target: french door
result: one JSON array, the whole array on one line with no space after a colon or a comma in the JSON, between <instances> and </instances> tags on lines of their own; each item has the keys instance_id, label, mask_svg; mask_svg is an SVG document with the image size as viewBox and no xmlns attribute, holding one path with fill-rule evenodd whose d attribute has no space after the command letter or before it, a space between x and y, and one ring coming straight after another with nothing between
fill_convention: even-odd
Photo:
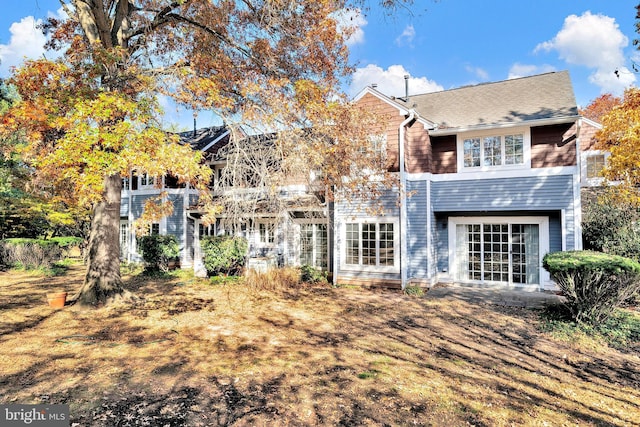
<instances>
[{"instance_id":1,"label":"french door","mask_svg":"<svg viewBox=\"0 0 640 427\"><path fill-rule=\"evenodd\" d=\"M486 282L519 285L529 285L540 284L541 223L476 221L455 222L455 279L463 281Z\"/></svg>"},{"instance_id":2,"label":"french door","mask_svg":"<svg viewBox=\"0 0 640 427\"><path fill-rule=\"evenodd\" d=\"M120 258L123 260L128 260L130 236L129 229L129 223L125 220L121 220L120 223L119 239L120 251Z\"/></svg>"},{"instance_id":3,"label":"french door","mask_svg":"<svg viewBox=\"0 0 640 427\"><path fill-rule=\"evenodd\" d=\"M308 265L325 270L327 269L328 249L327 224L300 224L300 265Z\"/></svg>"}]
</instances>

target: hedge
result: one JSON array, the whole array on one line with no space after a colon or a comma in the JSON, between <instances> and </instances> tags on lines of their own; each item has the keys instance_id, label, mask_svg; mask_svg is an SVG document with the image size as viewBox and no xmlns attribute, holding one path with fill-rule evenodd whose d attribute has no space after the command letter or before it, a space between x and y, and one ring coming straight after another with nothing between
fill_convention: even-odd
<instances>
[{"instance_id":1,"label":"hedge","mask_svg":"<svg viewBox=\"0 0 640 427\"><path fill-rule=\"evenodd\" d=\"M543 266L551 275L566 297L566 304L574 320L594 325L606 321L614 312L616 308L640 293L640 263L628 258L592 251L566 251L550 253L543 258Z\"/></svg>"},{"instance_id":2,"label":"hedge","mask_svg":"<svg viewBox=\"0 0 640 427\"><path fill-rule=\"evenodd\" d=\"M0 264L12 267L18 267L29 269L49 268L56 262L60 261L69 256L69 252L72 248L80 245L84 239L77 237L55 237L50 239L40 239L16 238L6 239L0 242Z\"/></svg>"},{"instance_id":3,"label":"hedge","mask_svg":"<svg viewBox=\"0 0 640 427\"><path fill-rule=\"evenodd\" d=\"M204 265L209 275L235 275L240 274L246 262L248 247L247 239L240 237L218 236L216 237L203 237L200 242L203 255L203 259Z\"/></svg>"}]
</instances>

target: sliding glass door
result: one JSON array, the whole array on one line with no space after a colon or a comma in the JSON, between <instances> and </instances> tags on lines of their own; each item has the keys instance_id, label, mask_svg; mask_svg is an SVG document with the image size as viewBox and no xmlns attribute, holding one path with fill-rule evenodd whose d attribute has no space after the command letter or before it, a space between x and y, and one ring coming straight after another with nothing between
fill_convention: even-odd
<instances>
[{"instance_id":1,"label":"sliding glass door","mask_svg":"<svg viewBox=\"0 0 640 427\"><path fill-rule=\"evenodd\" d=\"M540 224L532 223L500 222L502 223L468 221L469 223L455 223L455 275L457 280L466 281L492 282L506 284L523 285L540 284Z\"/></svg>"}]
</instances>

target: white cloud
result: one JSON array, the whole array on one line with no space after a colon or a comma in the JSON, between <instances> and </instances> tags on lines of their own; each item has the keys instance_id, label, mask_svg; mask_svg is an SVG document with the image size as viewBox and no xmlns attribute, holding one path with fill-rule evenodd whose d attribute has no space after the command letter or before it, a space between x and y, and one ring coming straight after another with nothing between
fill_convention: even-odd
<instances>
[{"instance_id":1,"label":"white cloud","mask_svg":"<svg viewBox=\"0 0 640 427\"><path fill-rule=\"evenodd\" d=\"M14 22L9 29L11 36L8 44L0 44L0 75L4 76L8 75L11 67L20 65L23 61L25 57L33 59L41 56L45 52L44 45L47 39L38 27L42 22L41 20L35 20L33 16L24 17L20 22Z\"/></svg>"},{"instance_id":2,"label":"white cloud","mask_svg":"<svg viewBox=\"0 0 640 427\"><path fill-rule=\"evenodd\" d=\"M365 36L363 28L368 24L368 22L360 9L343 9L340 11L335 13L334 17L337 23L338 31L344 32L348 31L352 31L352 32L346 42L347 46L351 46L364 43L365 39Z\"/></svg>"},{"instance_id":3,"label":"white cloud","mask_svg":"<svg viewBox=\"0 0 640 427\"><path fill-rule=\"evenodd\" d=\"M407 25L400 36L397 37L395 41L396 45L400 47L406 46L413 47L412 44L416 34L416 32L413 25Z\"/></svg>"},{"instance_id":4,"label":"white cloud","mask_svg":"<svg viewBox=\"0 0 640 427\"><path fill-rule=\"evenodd\" d=\"M352 96L356 94L367 86L375 83L379 91L390 96L404 96L405 92L405 83L404 76L410 73L401 65L391 65L386 71L373 63L362 68L357 68L352 77L352 82L350 88L350 93ZM409 77L409 95L440 91L445 88L435 82L424 77Z\"/></svg>"},{"instance_id":5,"label":"white cloud","mask_svg":"<svg viewBox=\"0 0 640 427\"><path fill-rule=\"evenodd\" d=\"M479 79L485 81L489 79L489 75L487 71L479 67L475 67L468 65L465 66L466 71L472 74Z\"/></svg>"},{"instance_id":6,"label":"white cloud","mask_svg":"<svg viewBox=\"0 0 640 427\"><path fill-rule=\"evenodd\" d=\"M22 64L25 58L32 59L37 59L46 53L47 58L52 59L59 56L61 52L51 51L45 51L44 45L47 41L47 37L43 33L39 26L43 23L41 19L36 19L32 16L23 17L19 22L12 23L9 29L11 36L8 44L0 44L0 76L6 76L9 74L11 67L18 66ZM62 7L54 12L50 11L46 12L48 17L64 21L68 16Z\"/></svg>"},{"instance_id":7,"label":"white cloud","mask_svg":"<svg viewBox=\"0 0 640 427\"><path fill-rule=\"evenodd\" d=\"M512 79L556 71L556 68L553 66L548 64L538 65L533 65L516 63L511 66L508 76L508 79Z\"/></svg>"},{"instance_id":8,"label":"white cloud","mask_svg":"<svg viewBox=\"0 0 640 427\"><path fill-rule=\"evenodd\" d=\"M602 92L611 92L619 95L624 89L635 81L635 76L631 73L623 75L622 71L627 71L623 49L628 45L629 40L620 30L614 18L599 14L595 15L588 11L580 16L571 15L566 18L562 28L553 39L539 44L535 49L535 52L556 50L560 58L570 64L584 66L594 70L590 77L590 81L599 86ZM614 73L617 69L621 77L617 78Z\"/></svg>"}]
</instances>

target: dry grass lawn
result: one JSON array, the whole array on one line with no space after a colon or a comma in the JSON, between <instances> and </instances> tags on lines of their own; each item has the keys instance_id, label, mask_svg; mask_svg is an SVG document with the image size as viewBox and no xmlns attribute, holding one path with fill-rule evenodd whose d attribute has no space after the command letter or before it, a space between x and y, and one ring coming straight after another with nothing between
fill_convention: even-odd
<instances>
[{"instance_id":1,"label":"dry grass lawn","mask_svg":"<svg viewBox=\"0 0 640 427\"><path fill-rule=\"evenodd\" d=\"M127 287L145 299L134 306L120 306L83 311L68 307L58 310L47 307L45 294L52 289L76 290L82 282L81 267L73 267L66 275L47 279L20 272L0 272L0 403L69 403L73 425L84 426L355 425L511 426L640 425L640 349L624 352L606 347L557 341L539 330L538 313L530 310L484 305L349 288L311 287L281 291L263 291L239 284L214 285L185 277L153 279L137 277L127 279Z\"/></svg>"}]
</instances>

